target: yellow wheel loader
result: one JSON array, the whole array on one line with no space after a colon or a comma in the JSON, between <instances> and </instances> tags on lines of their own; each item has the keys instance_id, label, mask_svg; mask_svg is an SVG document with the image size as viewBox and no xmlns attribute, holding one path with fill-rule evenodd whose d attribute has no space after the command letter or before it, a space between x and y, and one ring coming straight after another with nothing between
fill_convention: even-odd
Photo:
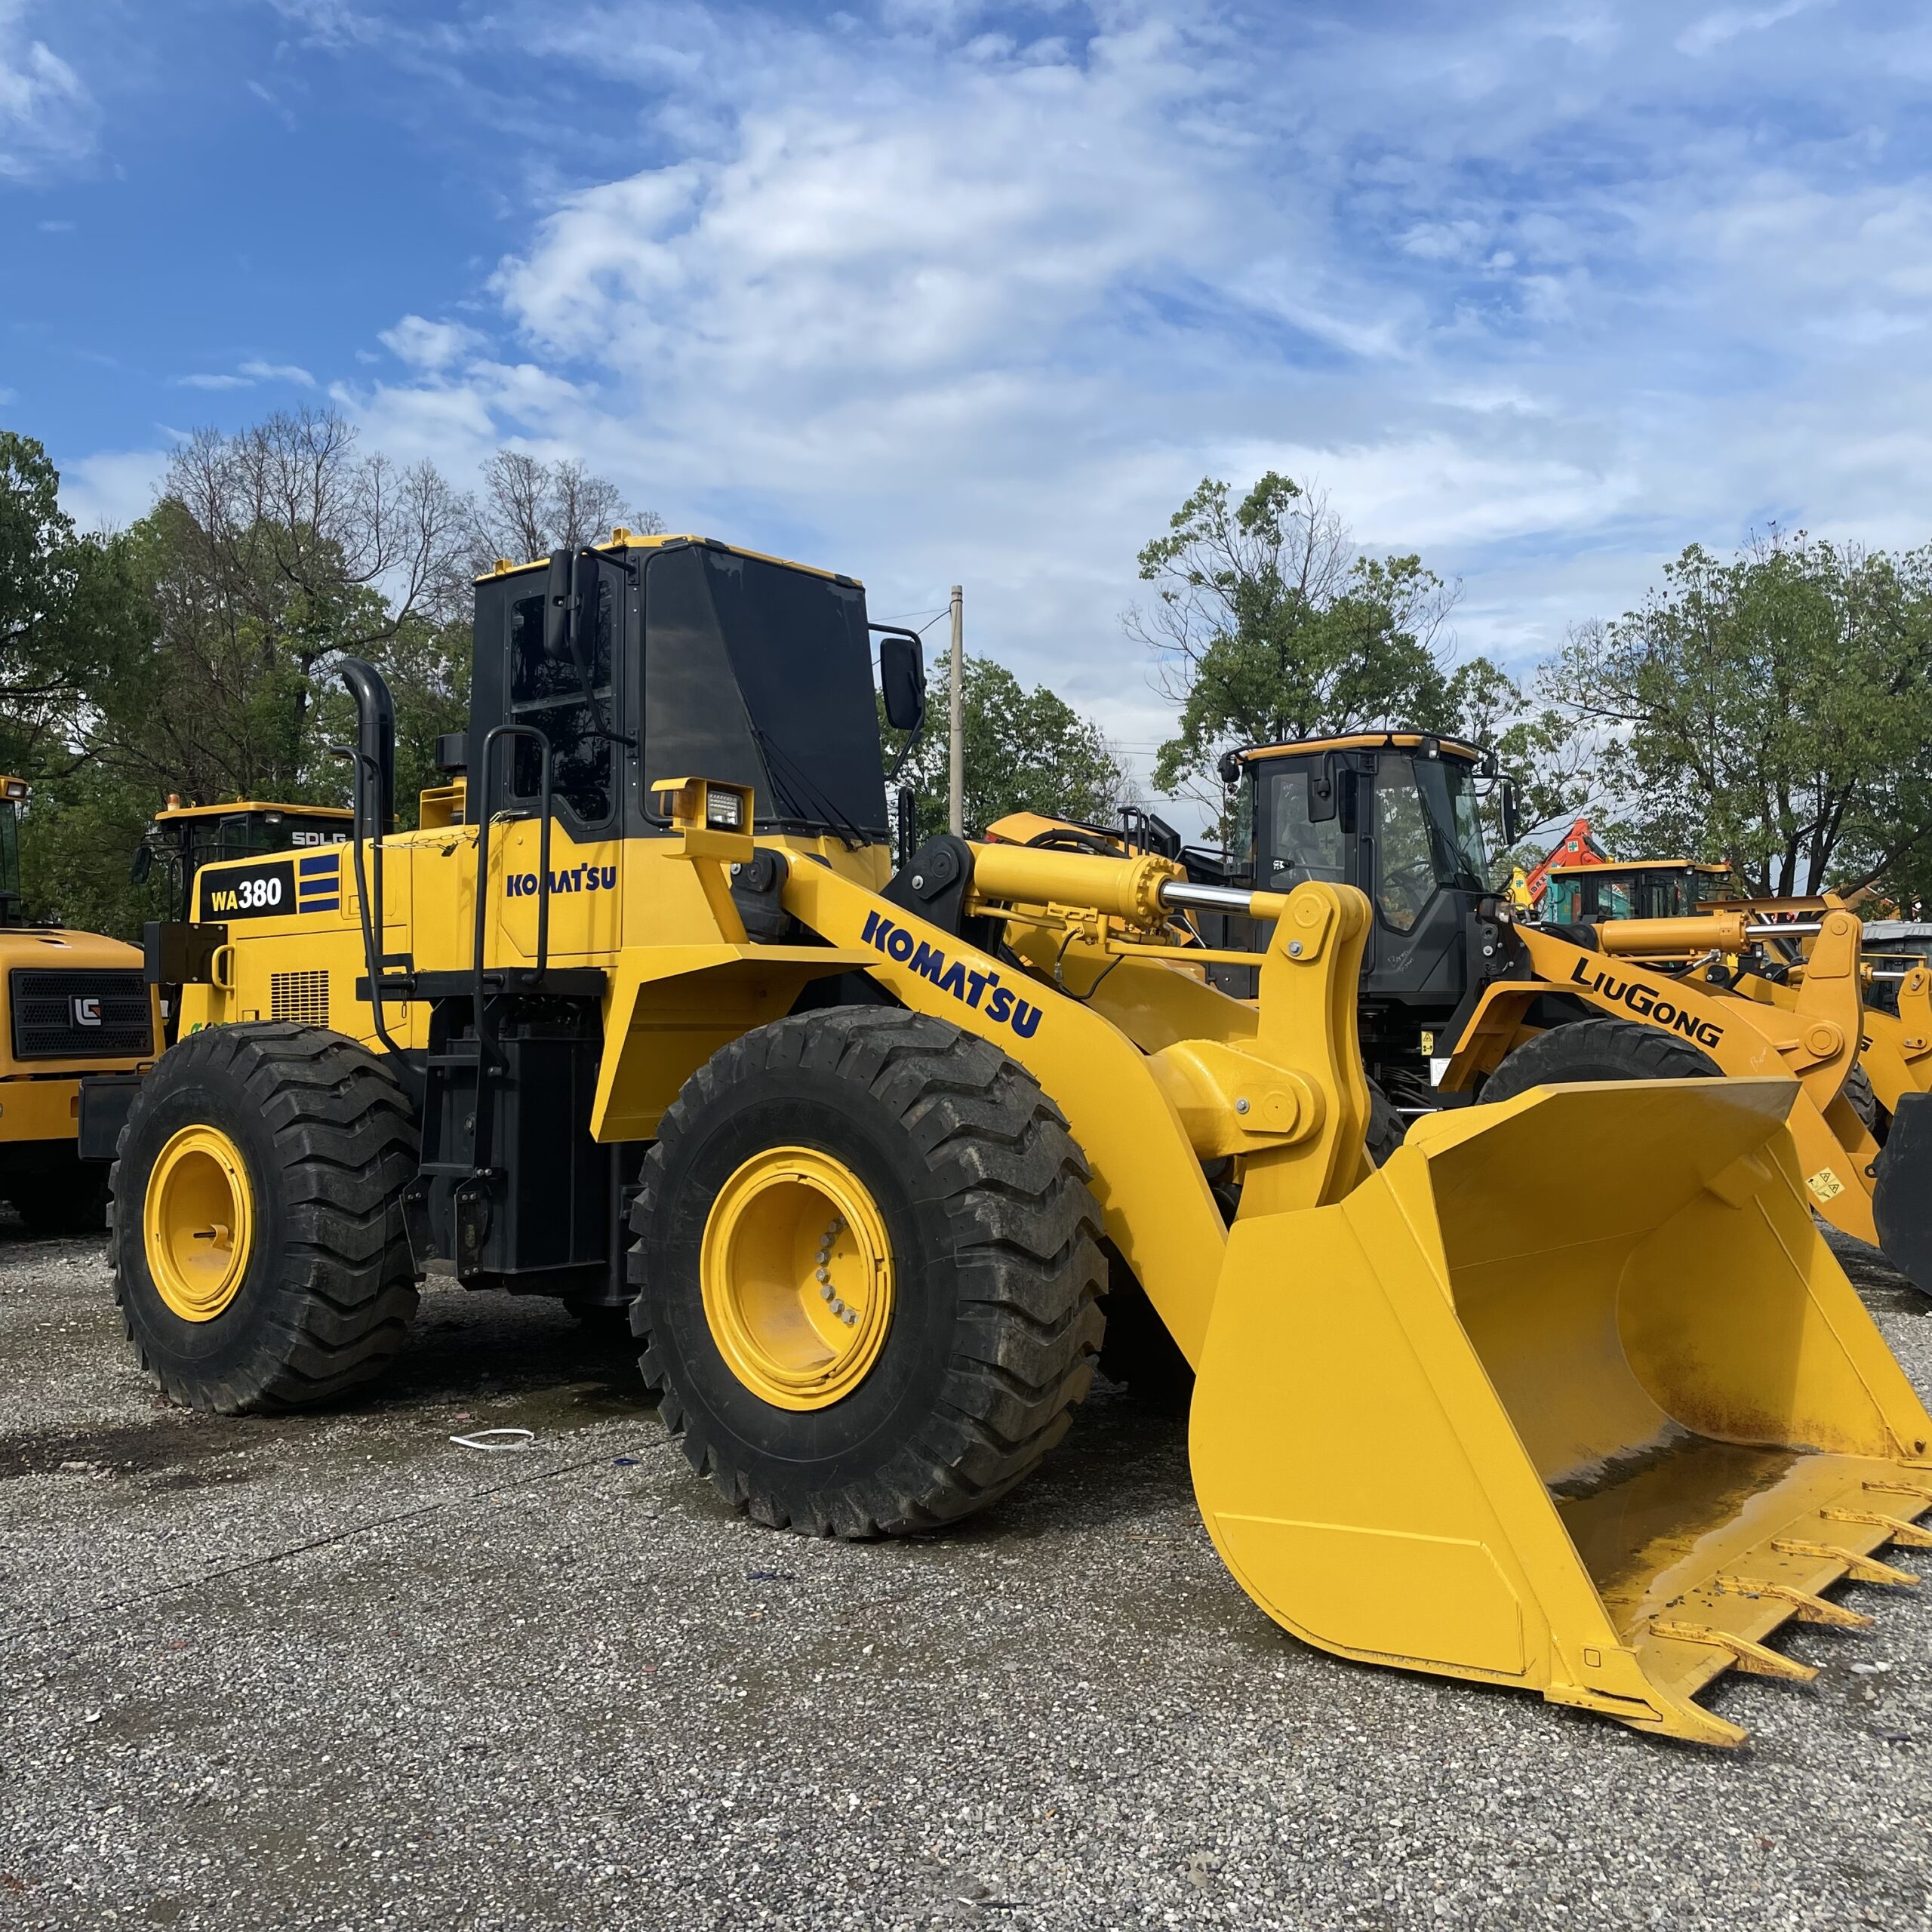
<instances>
[{"instance_id":1,"label":"yellow wheel loader","mask_svg":"<svg viewBox=\"0 0 1932 1932\"><path fill-rule=\"evenodd\" d=\"M1371 900L1374 915L1359 995L1368 1072L1407 1118L1475 1100L1494 1103L1552 1082L1629 1079L1785 1076L1799 1083L1789 1120L1808 1196L1832 1226L1877 1247L1922 1292L1932 1293L1932 1209L1878 1220L1874 1198L1932 1199L1932 1148L1912 1136L1881 1149L1860 1107L1856 1069L1863 1032L1860 921L1841 904L1820 903L1808 917L1720 897L1729 890L1724 869L1674 860L1553 871L1545 909L1578 916L1531 921L1488 886L1478 804L1484 786L1508 782L1478 748L1419 733L1383 733L1251 749L1229 759L1225 774L1240 789L1251 877L1280 886L1309 878L1355 884ZM1789 999L1749 997L1749 986L1780 945L1802 939L1810 951Z\"/></svg>"},{"instance_id":2,"label":"yellow wheel loader","mask_svg":"<svg viewBox=\"0 0 1932 1932\"><path fill-rule=\"evenodd\" d=\"M1841 1090L1844 1100L1882 1152L1874 1166L1872 1211L1881 1246L1889 1256L1920 1258L1906 1272L1917 1286L1930 1291L1922 1259L1932 1254L1932 1199L1920 1177L1932 1170L1932 971L1915 955L1875 954L1868 928L1862 952L1862 978L1884 1001L1867 1000L1862 1010L1858 1057ZM1795 1011L1803 1001L1820 924L1847 907L1835 894L1814 899L1752 901L1743 909L1768 929L1770 942L1755 958L1757 970L1707 961L1700 968L1706 977L1763 1005Z\"/></svg>"},{"instance_id":3,"label":"yellow wheel loader","mask_svg":"<svg viewBox=\"0 0 1932 1932\"><path fill-rule=\"evenodd\" d=\"M29 793L25 780L0 777L0 974L4 974L5 1032L0 1034L0 1196L11 1201L33 1232L50 1235L88 1233L102 1229L107 1196L106 1169L78 1158L81 1084L85 1076L104 1071L128 1072L152 1063L160 1041L155 1001L143 979L141 954L132 946L100 935L26 922L22 916L18 849L20 806Z\"/></svg>"},{"instance_id":4,"label":"yellow wheel loader","mask_svg":"<svg viewBox=\"0 0 1932 1932\"><path fill-rule=\"evenodd\" d=\"M185 936L192 934L195 878L202 866L226 860L317 850L350 840L353 814L344 808L238 800L213 804L182 804L178 795L170 795L165 808L155 814L131 858L130 884L142 885L161 867L169 919L146 924L142 960L147 981L155 989L161 1038L171 1044L177 1029L182 981L189 968L177 953ZM84 1162L110 1163L143 1069L90 1074L81 1080L78 1101L78 1149ZM104 1203L106 1177L104 1166L96 1169L95 1190Z\"/></svg>"},{"instance_id":5,"label":"yellow wheel loader","mask_svg":"<svg viewBox=\"0 0 1932 1932\"><path fill-rule=\"evenodd\" d=\"M1089 1386L1118 1270L1196 1371L1189 1445L1202 1517L1232 1577L1286 1630L1349 1658L1515 1687L1672 1737L1733 1745L1743 1733L1696 1695L1726 1669L1811 1675L1767 1641L1786 1620L1863 1621L1824 1592L1844 1580L1904 1583L1882 1546L1932 1542L1932 1421L1813 1226L1789 1120L1800 1090L1790 1078L1559 1087L1421 1121L1381 1170L1370 1166L1356 995L1372 900L1346 881L1258 892L1200 883L1170 857L935 838L893 861L872 660L889 723L912 731L924 709L917 638L869 623L860 584L713 541L619 537L478 582L472 715L413 834L392 833L394 715L371 666L343 667L359 715L350 846L206 866L198 875L180 1036L134 1097L114 1177L115 1292L142 1361L177 1400L229 1411L331 1398L376 1373L401 1344L422 1278L629 1309L646 1379L693 1467L760 1523L852 1538L934 1529L994 1501L1039 1463ZM1216 909L1269 924L1252 1003L1175 968L1241 961L1200 946L1189 918ZM1561 1174L1594 1175L1588 1223L1523 1213Z\"/></svg>"}]
</instances>

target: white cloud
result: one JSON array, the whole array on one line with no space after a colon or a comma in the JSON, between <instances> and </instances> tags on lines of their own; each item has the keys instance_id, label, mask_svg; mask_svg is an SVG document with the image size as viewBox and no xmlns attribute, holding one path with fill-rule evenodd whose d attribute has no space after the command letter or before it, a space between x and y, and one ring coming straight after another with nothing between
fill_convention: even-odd
<instances>
[{"instance_id":1,"label":"white cloud","mask_svg":"<svg viewBox=\"0 0 1932 1932\"><path fill-rule=\"evenodd\" d=\"M304 388L315 386L315 377L306 368L291 364L275 364L257 359L245 361L239 365L239 373L242 377L256 381L290 384Z\"/></svg>"},{"instance_id":2,"label":"white cloud","mask_svg":"<svg viewBox=\"0 0 1932 1932\"><path fill-rule=\"evenodd\" d=\"M964 581L971 640L1090 707L1124 741L1151 743L1165 720L1115 620L1135 588L1134 552L1204 472L1244 483L1269 466L1319 478L1367 543L1407 549L1466 582L1463 641L1521 657L1552 645L1571 620L1623 607L1690 537L1723 546L1770 518L1919 542L1932 481L1931 389L1922 335L1932 284L1932 188L1918 172L1909 76L1932 69L1932 27L1794 3L1724 7L1690 21L1666 0L1515 0L1489 10L1220 9L1134 0L1004 14L999 35L970 0L909 0L835 18L631 0L620 14L507 0L476 31L636 98L641 121L629 165L555 195L482 290L497 306L481 329L409 314L380 338L401 366L332 391L382 447L470 472L500 441L583 457L678 527L707 529L861 574L881 614L933 610ZM361 45L390 30L331 0L279 0L328 45Z\"/></svg>"},{"instance_id":3,"label":"white cloud","mask_svg":"<svg viewBox=\"0 0 1932 1932\"><path fill-rule=\"evenodd\" d=\"M29 180L69 167L85 158L93 147L98 115L92 97L75 70L39 39L28 37L29 0L0 0L0 179Z\"/></svg>"},{"instance_id":4,"label":"white cloud","mask_svg":"<svg viewBox=\"0 0 1932 1932\"><path fill-rule=\"evenodd\" d=\"M481 339L473 329L446 321L435 323L414 314L405 315L393 328L380 333L379 339L398 358L415 369L431 373L443 371L481 344Z\"/></svg>"},{"instance_id":5,"label":"white cloud","mask_svg":"<svg viewBox=\"0 0 1932 1932\"><path fill-rule=\"evenodd\" d=\"M1757 8L1724 8L1699 19L1678 35L1675 44L1680 51L1697 57L1706 54L1746 33L1762 32L1817 5L1833 4L1833 0L1778 0L1778 4Z\"/></svg>"},{"instance_id":6,"label":"white cloud","mask_svg":"<svg viewBox=\"0 0 1932 1932\"><path fill-rule=\"evenodd\" d=\"M82 530L124 528L151 509L170 457L165 449L101 453L61 463L60 497L63 507Z\"/></svg>"},{"instance_id":7,"label":"white cloud","mask_svg":"<svg viewBox=\"0 0 1932 1932\"><path fill-rule=\"evenodd\" d=\"M254 386L252 378L245 375L225 373L196 373L175 377L176 386L208 391L220 392L251 388Z\"/></svg>"}]
</instances>

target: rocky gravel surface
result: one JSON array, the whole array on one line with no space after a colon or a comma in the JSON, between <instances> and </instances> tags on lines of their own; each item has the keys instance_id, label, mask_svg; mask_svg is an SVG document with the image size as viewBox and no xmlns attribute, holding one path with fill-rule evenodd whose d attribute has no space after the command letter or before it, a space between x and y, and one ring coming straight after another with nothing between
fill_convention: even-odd
<instances>
[{"instance_id":1,"label":"rocky gravel surface","mask_svg":"<svg viewBox=\"0 0 1932 1932\"><path fill-rule=\"evenodd\" d=\"M0 1225L0 1927L408 1928L1407 1927L1906 1927L1932 1918L1932 1589L1841 1592L1879 1620L1860 1634L1787 1626L1779 1646L1826 1668L1808 1687L1733 1675L1707 1699L1755 1734L1736 1755L1672 1746L1518 1694L1350 1665L1303 1647L1269 1625L1221 1570L1192 1504L1183 1428L1103 1389L1040 1475L961 1533L886 1546L832 1546L759 1531L728 1513L666 1443L623 1344L550 1305L432 1291L401 1367L357 1410L285 1420L211 1420L166 1407L143 1382L122 1340L97 1243L41 1243ZM1861 1291L1921 1389L1932 1389L1932 1307L1848 1247ZM492 1456L452 1444L451 1435L503 1426L534 1431L529 1448Z\"/></svg>"}]
</instances>

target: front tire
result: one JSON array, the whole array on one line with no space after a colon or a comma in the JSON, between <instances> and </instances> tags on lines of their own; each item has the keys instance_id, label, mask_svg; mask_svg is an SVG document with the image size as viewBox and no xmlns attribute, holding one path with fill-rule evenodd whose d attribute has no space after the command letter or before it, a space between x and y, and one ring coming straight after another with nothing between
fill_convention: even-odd
<instances>
[{"instance_id":1,"label":"front tire","mask_svg":"<svg viewBox=\"0 0 1932 1932\"><path fill-rule=\"evenodd\" d=\"M137 1092L112 1168L110 1253L125 1326L143 1367L176 1401L225 1414L306 1407L336 1398L380 1374L402 1346L418 1296L400 1208L403 1189L417 1171L418 1131L406 1097L388 1069L355 1041L325 1029L273 1022L224 1026L192 1035L167 1051Z\"/></svg>"},{"instance_id":2,"label":"front tire","mask_svg":"<svg viewBox=\"0 0 1932 1932\"><path fill-rule=\"evenodd\" d=\"M1585 1018L1552 1027L1512 1050L1486 1081L1478 1097L1484 1103L1508 1100L1539 1085L1601 1081L1721 1077L1721 1069L1706 1054L1681 1037L1630 1021L1606 1017Z\"/></svg>"},{"instance_id":3,"label":"front tire","mask_svg":"<svg viewBox=\"0 0 1932 1932\"><path fill-rule=\"evenodd\" d=\"M1103 1332L1101 1222L1085 1162L1060 1115L1026 1072L990 1044L937 1019L889 1008L843 1008L789 1017L734 1040L694 1075L664 1118L632 1213L632 1330L643 1345L641 1369L692 1466L761 1524L854 1539L922 1530L956 1520L997 1500L1029 1472L1063 1435L1089 1386Z\"/></svg>"}]
</instances>

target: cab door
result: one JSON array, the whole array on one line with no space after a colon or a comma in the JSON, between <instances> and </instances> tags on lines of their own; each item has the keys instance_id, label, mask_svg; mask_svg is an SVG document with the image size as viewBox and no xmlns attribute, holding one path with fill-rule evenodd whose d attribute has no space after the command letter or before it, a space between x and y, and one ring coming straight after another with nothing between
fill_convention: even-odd
<instances>
[{"instance_id":1,"label":"cab door","mask_svg":"<svg viewBox=\"0 0 1932 1932\"><path fill-rule=\"evenodd\" d=\"M550 748L552 811L549 869L549 955L558 961L614 952L621 932L622 799L627 751L623 727L634 653L623 646L635 633L635 598L621 571L600 571L600 609L588 658L592 685L587 693L571 653L554 658L544 650L544 578L533 574L525 592L507 600L503 617L504 721L541 734ZM521 734L498 743L492 758L490 891L494 904L492 961L528 964L537 958L541 875L542 747Z\"/></svg>"}]
</instances>

